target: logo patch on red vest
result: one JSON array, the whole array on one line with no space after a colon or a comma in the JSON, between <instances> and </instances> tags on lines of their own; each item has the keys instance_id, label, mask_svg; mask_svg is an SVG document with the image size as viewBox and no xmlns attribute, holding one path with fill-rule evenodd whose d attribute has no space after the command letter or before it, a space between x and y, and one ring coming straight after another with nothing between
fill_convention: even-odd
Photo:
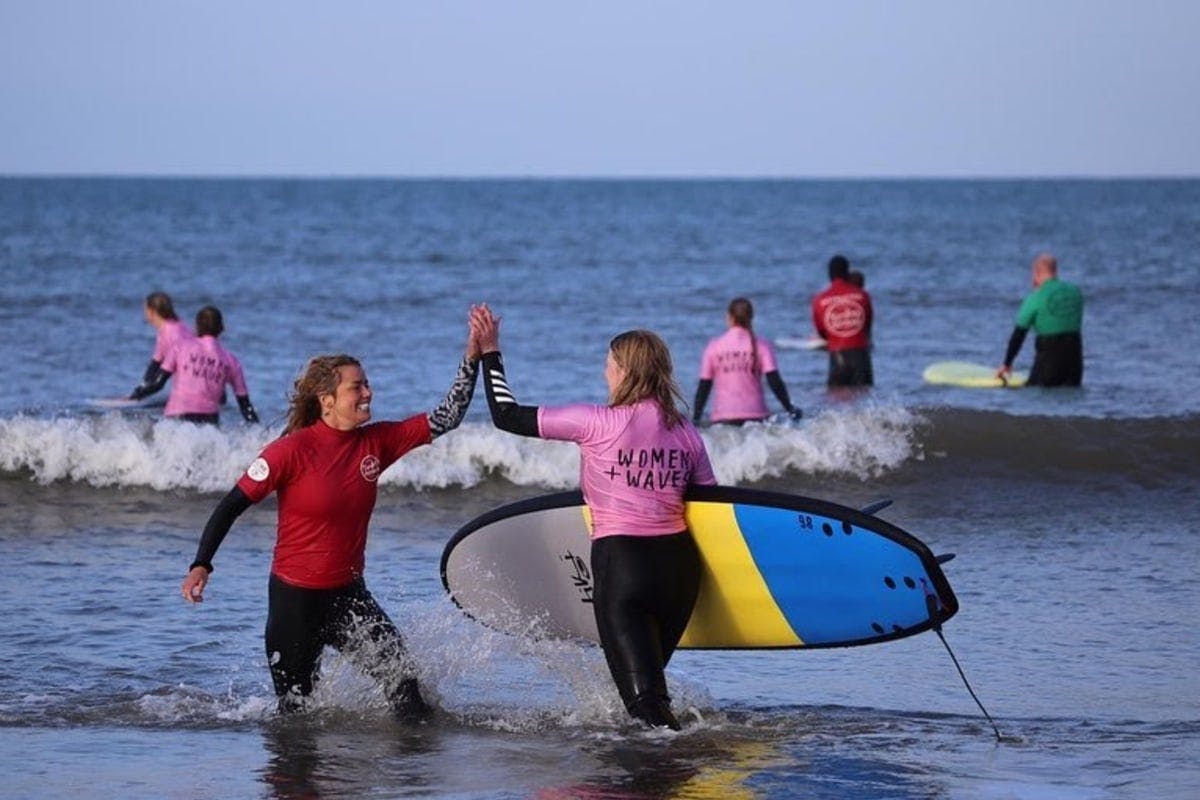
<instances>
[{"instance_id":1,"label":"logo patch on red vest","mask_svg":"<svg viewBox=\"0 0 1200 800\"><path fill-rule=\"evenodd\" d=\"M370 482L375 482L379 477L381 470L381 461L374 455L367 455L362 460L360 464L360 472L365 479Z\"/></svg>"}]
</instances>

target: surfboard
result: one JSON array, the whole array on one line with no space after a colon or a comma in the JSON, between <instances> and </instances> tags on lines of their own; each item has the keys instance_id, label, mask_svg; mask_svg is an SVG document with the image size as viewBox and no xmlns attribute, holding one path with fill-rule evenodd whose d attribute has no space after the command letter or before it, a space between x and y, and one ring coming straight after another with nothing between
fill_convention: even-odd
<instances>
[{"instance_id":1,"label":"surfboard","mask_svg":"<svg viewBox=\"0 0 1200 800\"><path fill-rule=\"evenodd\" d=\"M984 365L961 361L945 361L931 364L923 370L923 379L930 384L972 388L1019 388L1025 385L1028 375L1025 371L1013 371L1006 381L996 377L996 368Z\"/></svg>"},{"instance_id":2,"label":"surfboard","mask_svg":"<svg viewBox=\"0 0 1200 800\"><path fill-rule=\"evenodd\" d=\"M98 408L107 409L117 409L137 407L141 405L140 401L125 397L111 397L109 398L91 398L86 401L88 405Z\"/></svg>"},{"instance_id":3,"label":"surfboard","mask_svg":"<svg viewBox=\"0 0 1200 800\"><path fill-rule=\"evenodd\" d=\"M686 518L702 555L703 575L698 600L679 646L700 649L782 648L826 648L869 644L902 638L941 624L955 614L959 605L937 559L921 541L897 527L866 512L812 498L733 487L692 487L687 495ZM491 628L525 637L599 641L592 609L593 583L590 561L590 519L579 491L537 497L493 510L467 523L446 543L441 562L442 583L453 600L470 616Z\"/></svg>"},{"instance_id":4,"label":"surfboard","mask_svg":"<svg viewBox=\"0 0 1200 800\"><path fill-rule=\"evenodd\" d=\"M823 350L827 348L827 343L825 339L815 336L805 338L781 337L775 340L775 344L782 349L813 350Z\"/></svg>"},{"instance_id":5,"label":"surfboard","mask_svg":"<svg viewBox=\"0 0 1200 800\"><path fill-rule=\"evenodd\" d=\"M114 410L129 409L141 409L161 407L165 405L168 393L163 392L140 400L133 399L126 397L114 397L90 398L85 401L88 406L99 409L110 409Z\"/></svg>"}]
</instances>

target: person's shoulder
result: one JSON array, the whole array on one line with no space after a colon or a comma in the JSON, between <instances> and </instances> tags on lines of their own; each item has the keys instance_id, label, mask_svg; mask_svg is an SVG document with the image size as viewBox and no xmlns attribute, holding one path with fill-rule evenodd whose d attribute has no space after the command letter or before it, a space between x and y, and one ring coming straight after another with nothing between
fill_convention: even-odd
<instances>
[{"instance_id":1,"label":"person's shoulder","mask_svg":"<svg viewBox=\"0 0 1200 800\"><path fill-rule=\"evenodd\" d=\"M312 426L308 426L278 437L264 445L260 452L260 456L273 460L277 460L288 456L304 446L312 437Z\"/></svg>"}]
</instances>

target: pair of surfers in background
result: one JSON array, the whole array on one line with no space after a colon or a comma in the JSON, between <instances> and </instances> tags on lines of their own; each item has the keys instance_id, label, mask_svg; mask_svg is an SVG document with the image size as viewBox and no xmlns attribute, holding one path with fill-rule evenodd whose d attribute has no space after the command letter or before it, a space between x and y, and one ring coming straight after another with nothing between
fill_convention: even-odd
<instances>
[{"instance_id":1,"label":"pair of surfers in background","mask_svg":"<svg viewBox=\"0 0 1200 800\"><path fill-rule=\"evenodd\" d=\"M347 355L312 358L292 391L288 425L281 437L267 446L212 513L180 592L189 603L201 602L217 549L239 514L274 491L278 493L277 537L269 581L266 653L281 710L296 709L312 691L323 647L339 649L382 686L394 713L404 719L420 719L430 714L399 631L364 585L365 543L380 473L406 453L459 426L472 398L480 362L491 416L496 427L524 436L573 441L581 448L581 487L594 523L591 559L597 627L612 678L630 715L653 727L680 728L671 708L664 670L683 633L698 595L701 572L699 553L685 523L683 495L689 485L716 483L703 440L679 408L681 400L667 347L652 331L632 330L612 339L604 368L610 403L541 407L518 405L506 378L499 345L500 321L486 305L470 309L467 347L450 390L435 410L397 422L370 423L372 393L361 363ZM658 452L671 467L646 482L627 481L621 462L642 452Z\"/></svg>"},{"instance_id":2,"label":"pair of surfers in background","mask_svg":"<svg viewBox=\"0 0 1200 800\"><path fill-rule=\"evenodd\" d=\"M255 424L260 420L250 400L241 362L221 345L217 338L224 332L223 315L212 305L201 308L195 318L195 333L179 320L170 297L165 292L157 291L146 296L144 311L145 319L156 331L155 348L142 380L129 395L129 400L140 401L158 392L174 376L163 416L198 423L219 424L219 406L223 403L226 384L233 389L243 420Z\"/></svg>"}]
</instances>

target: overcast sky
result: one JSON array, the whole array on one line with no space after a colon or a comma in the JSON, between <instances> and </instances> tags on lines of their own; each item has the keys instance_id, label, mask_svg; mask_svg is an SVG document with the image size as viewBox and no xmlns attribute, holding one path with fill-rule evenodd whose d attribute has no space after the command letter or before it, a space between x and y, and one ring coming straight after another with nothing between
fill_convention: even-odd
<instances>
[{"instance_id":1,"label":"overcast sky","mask_svg":"<svg viewBox=\"0 0 1200 800\"><path fill-rule=\"evenodd\" d=\"M0 174L394 175L399 176L941 176L1200 175L1200 3L1193 0L945 0L901 2L570 0L256 2L251 0L0 0Z\"/></svg>"}]
</instances>

